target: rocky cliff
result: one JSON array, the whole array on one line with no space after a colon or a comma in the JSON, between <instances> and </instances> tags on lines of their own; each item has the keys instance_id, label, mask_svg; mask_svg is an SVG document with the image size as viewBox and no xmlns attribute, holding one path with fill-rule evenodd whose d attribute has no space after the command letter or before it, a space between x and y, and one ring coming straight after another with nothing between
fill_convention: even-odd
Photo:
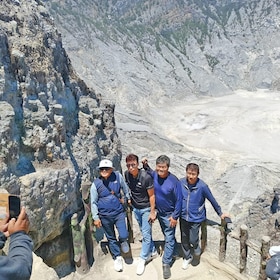
<instances>
[{"instance_id":1,"label":"rocky cliff","mask_svg":"<svg viewBox=\"0 0 280 280\"><path fill-rule=\"evenodd\" d=\"M114 1L108 0L102 1L72 0L62 1L44 1L63 35L63 39L70 56L77 70L89 84L94 84L98 89L112 98L122 105L133 107L136 111L146 108L153 102L159 102L164 97L184 100L193 96L211 95L215 96L227 94L237 89L255 90L258 88L279 89L279 32L278 1L261 0L239 1L195 1L191 0L177 1L150 1L146 0L134 1ZM143 100L149 96L149 100Z\"/></svg>"},{"instance_id":2,"label":"rocky cliff","mask_svg":"<svg viewBox=\"0 0 280 280\"><path fill-rule=\"evenodd\" d=\"M114 104L104 101L94 90L87 87L83 80L77 76L62 45L61 35L56 29L47 11L40 1L24 1L8 0L0 2L0 135L1 142L0 151L0 173L1 187L11 193L20 195L22 202L27 208L31 223L31 233L35 246L35 251L46 260L52 260L52 265L63 272L68 269L72 254L71 247L72 241L69 232L69 221L73 213L79 212L82 208L80 189L81 182L93 179L98 161L103 157L108 157L113 160L116 168L120 167L119 163L121 158L120 145L115 126L114 115ZM47 251L42 245L49 244Z\"/></svg>"}]
</instances>

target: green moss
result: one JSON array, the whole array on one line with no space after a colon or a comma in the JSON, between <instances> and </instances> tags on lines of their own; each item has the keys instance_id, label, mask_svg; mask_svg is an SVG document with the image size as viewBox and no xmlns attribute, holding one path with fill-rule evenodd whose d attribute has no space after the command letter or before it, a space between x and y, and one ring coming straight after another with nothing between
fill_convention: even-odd
<instances>
[{"instance_id":1,"label":"green moss","mask_svg":"<svg viewBox=\"0 0 280 280\"><path fill-rule=\"evenodd\" d=\"M215 66L219 63L219 61L216 57L206 54L205 55L205 56L207 60L208 64L212 71L213 71Z\"/></svg>"}]
</instances>

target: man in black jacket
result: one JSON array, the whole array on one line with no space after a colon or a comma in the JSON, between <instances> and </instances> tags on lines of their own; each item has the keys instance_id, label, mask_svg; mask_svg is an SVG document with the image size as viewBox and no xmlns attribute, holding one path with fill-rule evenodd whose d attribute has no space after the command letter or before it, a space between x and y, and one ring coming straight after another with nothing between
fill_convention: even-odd
<instances>
[{"instance_id":1,"label":"man in black jacket","mask_svg":"<svg viewBox=\"0 0 280 280\"><path fill-rule=\"evenodd\" d=\"M126 182L130 190L131 196L131 201L134 214L140 228L142 236L142 246L138 264L136 272L137 275L142 275L144 272L146 263L157 256L157 252L152 238L152 223L156 220L155 199L153 182L153 178L143 169L139 169L139 159L137 155L133 154L129 154L126 158L126 163L127 169L125 172L125 176Z\"/></svg>"}]
</instances>

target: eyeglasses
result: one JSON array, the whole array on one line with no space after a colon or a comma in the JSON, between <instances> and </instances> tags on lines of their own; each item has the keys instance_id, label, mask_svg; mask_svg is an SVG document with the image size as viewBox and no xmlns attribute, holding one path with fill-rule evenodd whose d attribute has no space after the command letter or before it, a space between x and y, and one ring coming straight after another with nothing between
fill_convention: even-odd
<instances>
[{"instance_id":1,"label":"eyeglasses","mask_svg":"<svg viewBox=\"0 0 280 280\"><path fill-rule=\"evenodd\" d=\"M132 164L126 164L126 165L129 170L130 167L134 168L138 165L134 163Z\"/></svg>"},{"instance_id":2,"label":"eyeglasses","mask_svg":"<svg viewBox=\"0 0 280 280\"><path fill-rule=\"evenodd\" d=\"M110 167L103 167L99 168L100 172L105 171L103 170L107 171L111 169Z\"/></svg>"}]
</instances>

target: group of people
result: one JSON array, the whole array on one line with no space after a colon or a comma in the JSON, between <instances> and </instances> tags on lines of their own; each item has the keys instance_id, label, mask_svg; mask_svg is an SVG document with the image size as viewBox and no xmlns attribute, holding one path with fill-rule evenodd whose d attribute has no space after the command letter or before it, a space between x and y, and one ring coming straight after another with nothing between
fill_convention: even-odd
<instances>
[{"instance_id":1,"label":"group of people","mask_svg":"<svg viewBox=\"0 0 280 280\"><path fill-rule=\"evenodd\" d=\"M164 251L162 258L163 278L167 279L171 277L171 267L174 257L178 254L176 246L175 230L179 219L183 258L182 269L187 269L194 257L199 257L201 253L199 242L199 232L201 224L206 218L205 199L209 200L217 214L223 219L229 216L223 212L206 183L199 178L199 166L195 163L189 163L186 167L186 176L179 180L169 171L170 161L169 156L161 155L156 160L156 167L153 171L148 163L147 159L142 160L143 168L139 168L139 157L134 154L129 154L126 158L126 169L124 178L119 172L114 170L112 161L107 159L101 160L98 167L100 175L91 185L91 209L94 225L98 228L102 227L107 238L110 251L114 260L114 267L117 272L124 270L121 254L121 250L125 253L129 253L128 234L126 223L126 215L123 205L125 201L132 207L142 235L142 245L136 272L137 276L144 273L146 264L158 255L152 236L152 223L158 219L165 240ZM10 219L8 215L5 219L0 221L0 250L4 247L6 240L10 237L9 250L7 256L0 256L0 279L24 279L29 280L31 275L33 256L32 257L33 243L28 235L29 227L29 219L23 207L18 217ZM269 251L269 256L266 268L266 274L271 279L280 279L280 246L272 246ZM116 236L115 227L118 232L118 239Z\"/></svg>"},{"instance_id":2,"label":"group of people","mask_svg":"<svg viewBox=\"0 0 280 280\"><path fill-rule=\"evenodd\" d=\"M164 250L162 258L163 278L167 279L171 277L171 267L174 260L174 256L178 255L175 234L176 227L179 220L183 256L182 269L187 269L193 258L200 256L201 252L199 241L199 232L201 224L206 218L205 199L209 200L217 214L223 219L229 215L224 213L205 182L199 178L199 166L195 163L189 163L186 167L186 176L180 180L169 171L170 159L167 155L160 155L156 160L155 171L150 167L146 158L141 161L144 167L140 168L138 155L130 154L126 158L126 165L127 169L123 177L119 172L114 170L112 161L107 159L101 160L98 167L100 177L94 180L91 187L91 210L95 227L103 227L114 262L115 271L123 271L123 264L121 254L121 250L125 253L129 252L128 233L126 223L126 216L122 205L125 200L132 207L135 218L139 225L142 236L142 246L136 271L137 275L142 275L148 262L158 256L152 236L152 223L158 219L164 238ZM118 232L118 239L116 236L115 227Z\"/></svg>"}]
</instances>

